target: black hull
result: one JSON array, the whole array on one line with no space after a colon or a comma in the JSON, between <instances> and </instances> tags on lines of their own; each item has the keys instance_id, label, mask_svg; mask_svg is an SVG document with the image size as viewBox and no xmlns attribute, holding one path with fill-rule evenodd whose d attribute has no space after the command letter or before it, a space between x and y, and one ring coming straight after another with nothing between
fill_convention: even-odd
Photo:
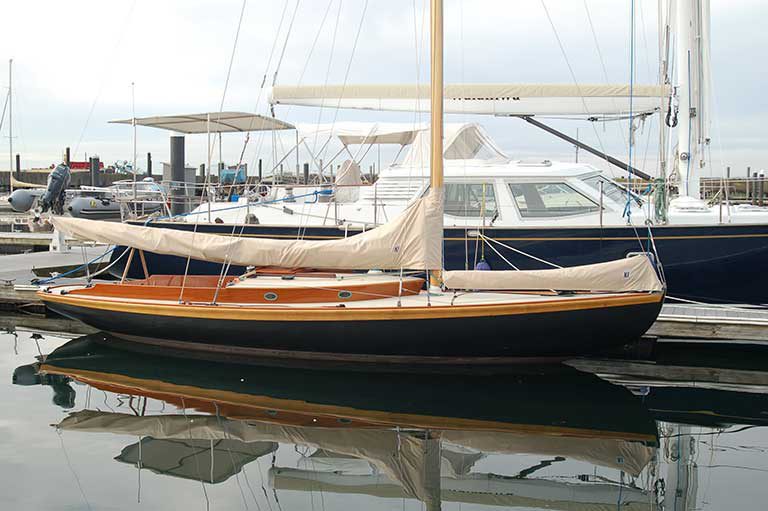
<instances>
[{"instance_id":1,"label":"black hull","mask_svg":"<svg viewBox=\"0 0 768 511\"><path fill-rule=\"evenodd\" d=\"M660 259L665 271L670 296L706 302L768 304L768 272L760 271L768 257L768 225L717 225L713 226L654 226L652 230ZM487 236L561 266L592 264L626 257L629 253L649 250L646 228L621 227L597 228L488 228L485 232ZM445 232L445 264L447 269L471 269L482 254L476 252L476 238L466 235L465 229L447 228ZM148 270L155 274L184 274L187 259L147 253ZM296 239L298 228L248 225L242 229L245 236ZM305 239L323 239L342 237L345 231L334 226L301 228ZM541 269L545 265L501 247L495 246L503 255L520 269ZM191 274L219 274L222 265L193 260L190 265ZM234 227L224 224L200 224L197 231L230 235ZM493 269L508 269L506 263L490 248L486 247L483 255ZM128 274L132 278L143 278L141 262L135 257ZM161 222L150 226L192 230L193 224ZM111 270L118 276L122 275L125 257ZM113 260L123 252L119 249L113 253ZM232 267L231 275L244 269ZM240 233L240 225L235 232Z\"/></svg>"},{"instance_id":2,"label":"black hull","mask_svg":"<svg viewBox=\"0 0 768 511\"><path fill-rule=\"evenodd\" d=\"M175 317L113 310L93 309L86 306L52 302L46 303L51 310L126 339L173 349L218 352L236 355L358 361L392 360L406 362L424 358L461 360L470 358L485 359L489 362L520 357L558 357L591 353L626 344L640 338L654 322L660 310L661 300L628 305L496 316L431 319L384 320L285 321L220 319L209 317Z\"/></svg>"}]
</instances>

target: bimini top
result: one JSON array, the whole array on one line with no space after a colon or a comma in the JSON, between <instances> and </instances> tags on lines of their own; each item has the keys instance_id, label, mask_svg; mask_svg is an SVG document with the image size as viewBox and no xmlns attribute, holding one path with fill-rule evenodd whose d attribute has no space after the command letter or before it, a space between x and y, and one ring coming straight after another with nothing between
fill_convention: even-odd
<instances>
[{"instance_id":1,"label":"bimini top","mask_svg":"<svg viewBox=\"0 0 768 511\"><path fill-rule=\"evenodd\" d=\"M133 125L144 126L168 130L186 134L218 133L285 130L296 129L294 125L278 119L257 114L241 112L218 112L145 117L139 118L109 121L112 123Z\"/></svg>"},{"instance_id":2,"label":"bimini top","mask_svg":"<svg viewBox=\"0 0 768 511\"><path fill-rule=\"evenodd\" d=\"M331 137L336 137L345 145L389 144L406 145L412 144L418 133L429 128L426 124L402 123L341 122L330 124L298 124L297 128L301 137L307 139L317 137L321 139Z\"/></svg>"},{"instance_id":3,"label":"bimini top","mask_svg":"<svg viewBox=\"0 0 768 511\"><path fill-rule=\"evenodd\" d=\"M509 162L509 158L496 144L480 125L473 123L449 123L444 125L444 158L447 162L460 160L481 163L503 164ZM428 129L417 132L410 149L403 160L402 165L422 167L428 165L430 156L430 133Z\"/></svg>"},{"instance_id":4,"label":"bimini top","mask_svg":"<svg viewBox=\"0 0 768 511\"><path fill-rule=\"evenodd\" d=\"M297 128L301 137L306 140L315 137L321 140L336 136L343 145L391 144L405 146L411 146L405 156L402 165L422 165L429 161L429 128L426 124L410 123L339 122L332 124L298 124ZM446 160L469 160L501 163L509 161L509 157L500 149L480 125L473 123L444 123L444 137L445 141L444 154Z\"/></svg>"}]
</instances>

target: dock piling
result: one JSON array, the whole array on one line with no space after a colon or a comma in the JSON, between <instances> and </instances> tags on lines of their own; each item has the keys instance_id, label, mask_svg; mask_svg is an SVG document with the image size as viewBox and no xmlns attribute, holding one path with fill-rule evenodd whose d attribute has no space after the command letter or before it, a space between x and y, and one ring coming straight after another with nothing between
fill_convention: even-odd
<instances>
[{"instance_id":1,"label":"dock piling","mask_svg":"<svg viewBox=\"0 0 768 511\"><path fill-rule=\"evenodd\" d=\"M100 182L98 174L100 164L100 160L98 156L92 157L89 160L90 182L91 186L100 186Z\"/></svg>"},{"instance_id":2,"label":"dock piling","mask_svg":"<svg viewBox=\"0 0 768 511\"><path fill-rule=\"evenodd\" d=\"M185 212L185 196L186 192L185 167L185 136L170 136L170 147L171 179L172 183L171 190L171 214L175 216Z\"/></svg>"},{"instance_id":3,"label":"dock piling","mask_svg":"<svg viewBox=\"0 0 768 511\"><path fill-rule=\"evenodd\" d=\"M757 198L759 190L758 189L758 174L759 173L755 172L752 177L753 181L752 192L752 197L751 204L756 206L757 202Z\"/></svg>"}]
</instances>

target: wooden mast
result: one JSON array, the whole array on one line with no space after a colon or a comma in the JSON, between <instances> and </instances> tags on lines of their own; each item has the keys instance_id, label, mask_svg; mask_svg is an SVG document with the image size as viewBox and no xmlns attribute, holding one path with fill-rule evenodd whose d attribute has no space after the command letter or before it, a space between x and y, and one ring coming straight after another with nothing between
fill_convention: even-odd
<instances>
[{"instance_id":1,"label":"wooden mast","mask_svg":"<svg viewBox=\"0 0 768 511\"><path fill-rule=\"evenodd\" d=\"M443 36L443 0L430 0L430 97L431 101L430 110L431 114L430 127L431 138L430 143L430 186L432 191L441 191L444 184L443 157L443 95L444 91L443 54L444 41ZM442 282L442 270L431 270L429 274L430 286L439 287Z\"/></svg>"},{"instance_id":2,"label":"wooden mast","mask_svg":"<svg viewBox=\"0 0 768 511\"><path fill-rule=\"evenodd\" d=\"M443 93L444 89L443 66L443 0L431 0L430 11L431 60L430 58L431 84L431 127L430 184L433 189L438 189L443 187L444 178L443 173Z\"/></svg>"}]
</instances>

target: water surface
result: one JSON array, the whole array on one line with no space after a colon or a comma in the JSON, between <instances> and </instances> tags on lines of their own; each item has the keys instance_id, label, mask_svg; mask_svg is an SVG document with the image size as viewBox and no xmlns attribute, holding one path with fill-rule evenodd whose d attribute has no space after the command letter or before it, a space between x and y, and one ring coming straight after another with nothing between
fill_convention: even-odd
<instances>
[{"instance_id":1,"label":"water surface","mask_svg":"<svg viewBox=\"0 0 768 511\"><path fill-rule=\"evenodd\" d=\"M253 366L209 361L188 361L113 349L100 335L80 336L11 327L0 335L0 398L5 406L0 422L0 508L45 510L90 509L253 509L257 510L386 509L763 509L768 492L768 401L765 397L764 351L748 347L740 354L730 347L726 356L694 346L662 348L651 371L643 364L585 362L578 366L598 375L568 367L524 367L498 374L398 374Z\"/></svg>"}]
</instances>

